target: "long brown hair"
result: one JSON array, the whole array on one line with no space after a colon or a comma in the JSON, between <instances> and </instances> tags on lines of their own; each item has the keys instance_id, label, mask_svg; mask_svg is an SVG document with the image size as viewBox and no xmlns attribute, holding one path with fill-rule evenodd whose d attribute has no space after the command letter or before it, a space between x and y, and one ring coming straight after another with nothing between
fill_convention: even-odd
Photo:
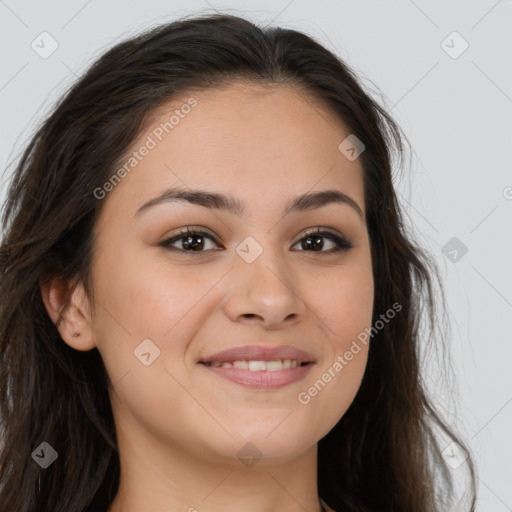
<instances>
[{"instance_id":1,"label":"long brown hair","mask_svg":"<svg viewBox=\"0 0 512 512\"><path fill-rule=\"evenodd\" d=\"M405 136L383 107L373 100L344 62L313 39L298 31L273 27L263 29L242 18L229 15L202 15L161 25L116 46L104 53L61 99L36 132L15 167L2 218L4 234L0 250L0 426L2 430L0 473L0 512L81 512L93 501L99 508L108 506L116 494L120 475L119 456L108 390L108 376L97 348L83 353L65 344L45 310L40 291L40 282L53 276L81 281L93 304L90 264L94 246L93 227L103 203L93 193L110 178L124 153L156 109L180 93L231 84L235 79L257 84L286 83L302 95L322 101L366 147L361 157L364 175L365 202L375 284L374 321L396 301L403 310L373 337L362 384L351 406L333 429L318 444L318 483L320 496L337 511L428 512L439 511L453 492L451 475L435 432L436 427L470 453L435 409L420 373L419 343L441 341L438 336L423 340L422 322L436 330L435 279L439 280L435 265L407 234L393 182L393 156L403 156ZM59 454L56 463L44 470L36 463L32 453L45 441ZM471 475L472 511L475 503L475 470L470 456L465 463Z\"/></svg>"}]
</instances>

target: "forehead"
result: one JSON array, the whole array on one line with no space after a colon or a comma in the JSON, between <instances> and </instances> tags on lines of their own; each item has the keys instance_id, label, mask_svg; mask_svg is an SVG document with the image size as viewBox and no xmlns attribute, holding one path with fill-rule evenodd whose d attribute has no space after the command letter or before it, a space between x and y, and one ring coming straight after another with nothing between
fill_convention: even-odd
<instances>
[{"instance_id":1,"label":"forehead","mask_svg":"<svg viewBox=\"0 0 512 512\"><path fill-rule=\"evenodd\" d=\"M199 188L233 194L247 203L256 201L261 209L277 202L281 205L291 197L315 189L337 188L353 197L364 211L363 181L360 159L349 161L337 147L350 134L342 122L329 109L297 87L283 84L261 85L235 83L228 86L188 92L163 105L153 113L143 131L125 154L124 163L134 159L134 153L138 153L136 165L126 167L125 176L110 194L108 203L121 201L132 205L133 211L143 201L169 187Z\"/></svg>"}]
</instances>

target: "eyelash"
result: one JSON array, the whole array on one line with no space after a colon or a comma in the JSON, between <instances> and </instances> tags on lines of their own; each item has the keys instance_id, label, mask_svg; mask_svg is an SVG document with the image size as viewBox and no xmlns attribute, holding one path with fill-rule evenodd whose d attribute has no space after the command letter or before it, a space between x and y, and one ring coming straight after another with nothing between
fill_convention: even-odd
<instances>
[{"instance_id":1,"label":"eyelash","mask_svg":"<svg viewBox=\"0 0 512 512\"><path fill-rule=\"evenodd\" d=\"M333 254L347 251L354 246L344 237L321 228L316 229L307 231L301 239L297 241L294 245L309 237L322 237L329 238L337 247L327 251L317 251L321 254ZM197 251L181 249L169 246L173 243L184 239L190 236L197 236L206 237L212 240L215 244L219 245L214 237L203 231L187 228L172 237L164 240L159 243L159 245L168 249L195 255L203 253L208 251ZM299 252L318 252L301 249Z\"/></svg>"}]
</instances>

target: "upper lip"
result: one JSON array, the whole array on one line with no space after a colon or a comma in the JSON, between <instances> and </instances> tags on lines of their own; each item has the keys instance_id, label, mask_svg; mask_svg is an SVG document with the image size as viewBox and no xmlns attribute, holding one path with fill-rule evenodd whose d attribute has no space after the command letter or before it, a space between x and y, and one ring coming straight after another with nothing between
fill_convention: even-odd
<instances>
[{"instance_id":1,"label":"upper lip","mask_svg":"<svg viewBox=\"0 0 512 512\"><path fill-rule=\"evenodd\" d=\"M301 362L316 362L313 356L292 346L284 345L273 347L257 345L248 345L231 348L201 359L199 362L203 363L214 362L216 363L229 362L240 360L266 361L287 360L285 359L295 360Z\"/></svg>"}]
</instances>

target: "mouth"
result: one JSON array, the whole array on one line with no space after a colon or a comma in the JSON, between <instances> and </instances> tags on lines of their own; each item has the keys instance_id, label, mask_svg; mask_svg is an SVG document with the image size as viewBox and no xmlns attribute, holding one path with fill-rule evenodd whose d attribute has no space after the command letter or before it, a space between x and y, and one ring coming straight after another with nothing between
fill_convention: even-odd
<instances>
[{"instance_id":1,"label":"mouth","mask_svg":"<svg viewBox=\"0 0 512 512\"><path fill-rule=\"evenodd\" d=\"M284 360L264 361L252 360L241 360L218 362L206 362L200 361L200 364L203 364L207 366L227 368L236 368L255 372L260 371L279 371L306 365L314 363L312 361L304 362L297 360L286 359Z\"/></svg>"},{"instance_id":2,"label":"mouth","mask_svg":"<svg viewBox=\"0 0 512 512\"><path fill-rule=\"evenodd\" d=\"M276 389L300 381L317 362L310 354L289 346L272 347L262 346L245 346L223 351L198 361L198 364L205 368L210 373L240 385L254 389Z\"/></svg>"}]
</instances>

